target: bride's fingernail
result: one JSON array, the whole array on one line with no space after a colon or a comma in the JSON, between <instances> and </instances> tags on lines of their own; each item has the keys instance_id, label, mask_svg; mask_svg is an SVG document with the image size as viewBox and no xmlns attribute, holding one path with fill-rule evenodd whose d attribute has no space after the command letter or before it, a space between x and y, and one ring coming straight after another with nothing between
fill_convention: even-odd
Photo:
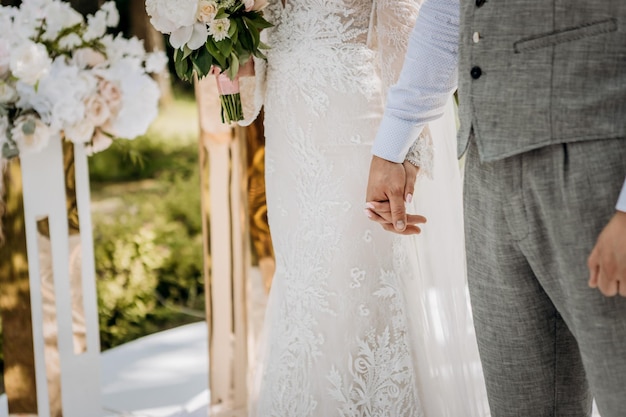
<instances>
[{"instance_id":1,"label":"bride's fingernail","mask_svg":"<svg viewBox=\"0 0 626 417\"><path fill-rule=\"evenodd\" d=\"M370 202L369 202L367 203L366 204L366 208L374 210L375 209L374 205Z\"/></svg>"},{"instance_id":2,"label":"bride's fingernail","mask_svg":"<svg viewBox=\"0 0 626 417\"><path fill-rule=\"evenodd\" d=\"M406 202L409 203L411 203L413 199L413 198L412 194L407 194L406 198Z\"/></svg>"},{"instance_id":3,"label":"bride's fingernail","mask_svg":"<svg viewBox=\"0 0 626 417\"><path fill-rule=\"evenodd\" d=\"M403 230L405 227L405 223L402 221L397 221L396 224L396 229L399 230Z\"/></svg>"},{"instance_id":4,"label":"bride's fingernail","mask_svg":"<svg viewBox=\"0 0 626 417\"><path fill-rule=\"evenodd\" d=\"M372 218L372 214L371 213L368 209L364 209L364 211L365 215L369 218Z\"/></svg>"}]
</instances>

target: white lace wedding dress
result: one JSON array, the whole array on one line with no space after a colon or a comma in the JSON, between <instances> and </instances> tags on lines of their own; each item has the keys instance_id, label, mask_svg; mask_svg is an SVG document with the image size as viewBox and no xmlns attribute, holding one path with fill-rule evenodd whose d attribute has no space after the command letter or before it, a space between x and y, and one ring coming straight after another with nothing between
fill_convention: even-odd
<instances>
[{"instance_id":1,"label":"white lace wedding dress","mask_svg":"<svg viewBox=\"0 0 626 417\"><path fill-rule=\"evenodd\" d=\"M452 109L430 127L435 145L432 178L420 177L416 191L417 206L410 207L430 218L419 237L400 237L384 231L363 214L371 145L383 113L384 93L400 70L406 43L419 7L419 1L391 0L287 0L286 6L275 0L266 13L276 26L267 32L270 49L266 71L257 65L258 77L265 79L265 106L267 193L269 220L278 265L268 302L262 347L252 389L251 417L341 417L356 416L389 417L469 417L489 415L466 294L459 169L455 156L455 123ZM430 156L421 155L426 165Z\"/></svg>"}]
</instances>

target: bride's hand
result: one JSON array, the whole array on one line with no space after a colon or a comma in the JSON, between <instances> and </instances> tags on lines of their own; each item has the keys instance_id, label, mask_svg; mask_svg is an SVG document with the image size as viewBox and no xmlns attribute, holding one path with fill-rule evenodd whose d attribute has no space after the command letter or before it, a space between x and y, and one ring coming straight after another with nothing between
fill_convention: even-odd
<instances>
[{"instance_id":1,"label":"bride's hand","mask_svg":"<svg viewBox=\"0 0 626 417\"><path fill-rule=\"evenodd\" d=\"M418 225L426 223L427 219L423 216L419 215L407 214L407 227L402 231L398 231L393 227L390 201L385 201L383 202L368 202L365 209L366 213L370 219L380 224L386 230L405 235L416 234L422 233Z\"/></svg>"}]
</instances>

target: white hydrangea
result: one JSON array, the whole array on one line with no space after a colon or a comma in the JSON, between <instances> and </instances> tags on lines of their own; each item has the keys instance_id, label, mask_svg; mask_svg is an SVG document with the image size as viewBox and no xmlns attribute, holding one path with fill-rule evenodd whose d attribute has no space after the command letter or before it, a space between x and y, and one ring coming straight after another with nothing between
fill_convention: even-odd
<instances>
[{"instance_id":1,"label":"white hydrangea","mask_svg":"<svg viewBox=\"0 0 626 417\"><path fill-rule=\"evenodd\" d=\"M90 41L101 38L106 34L107 26L107 14L104 10L100 10L93 15L88 16L87 25L87 29L83 36L85 40Z\"/></svg>"},{"instance_id":2,"label":"white hydrangea","mask_svg":"<svg viewBox=\"0 0 626 417\"><path fill-rule=\"evenodd\" d=\"M169 60L166 54L162 51L157 51L147 54L145 62L145 67L147 72L151 73L158 74L164 71L167 65Z\"/></svg>"},{"instance_id":3,"label":"white hydrangea","mask_svg":"<svg viewBox=\"0 0 626 417\"><path fill-rule=\"evenodd\" d=\"M46 29L42 37L47 40L55 40L62 30L80 24L84 22L82 15L72 8L69 3L58 1L51 1L46 3L43 7L45 18L45 27Z\"/></svg>"},{"instance_id":4,"label":"white hydrangea","mask_svg":"<svg viewBox=\"0 0 626 417\"><path fill-rule=\"evenodd\" d=\"M108 1L102 5L100 9L105 12L107 16L106 19L106 25L112 28L118 26L120 18L119 12L114 1Z\"/></svg>"},{"instance_id":5,"label":"white hydrangea","mask_svg":"<svg viewBox=\"0 0 626 417\"><path fill-rule=\"evenodd\" d=\"M114 64L107 70L101 72L101 76L119 85L122 93L122 99L121 106L115 118L107 128L108 133L120 138L131 139L146 133L149 126L158 114L158 105L160 94L159 86L149 75L137 70L137 63L132 59L122 59Z\"/></svg>"}]
</instances>

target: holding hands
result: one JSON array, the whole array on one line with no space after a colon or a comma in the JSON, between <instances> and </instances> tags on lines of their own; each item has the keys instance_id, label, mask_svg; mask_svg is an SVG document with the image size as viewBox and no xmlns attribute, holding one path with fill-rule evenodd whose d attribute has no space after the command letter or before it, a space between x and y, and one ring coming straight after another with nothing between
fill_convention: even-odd
<instances>
[{"instance_id":1,"label":"holding hands","mask_svg":"<svg viewBox=\"0 0 626 417\"><path fill-rule=\"evenodd\" d=\"M422 231L418 225L426 222L426 217L406 213L405 202L411 203L413 196L415 183L419 168L406 161L401 164L388 161L373 155L371 162L367 189L365 214L373 221L378 222L385 230L405 235L418 234Z\"/></svg>"}]
</instances>

